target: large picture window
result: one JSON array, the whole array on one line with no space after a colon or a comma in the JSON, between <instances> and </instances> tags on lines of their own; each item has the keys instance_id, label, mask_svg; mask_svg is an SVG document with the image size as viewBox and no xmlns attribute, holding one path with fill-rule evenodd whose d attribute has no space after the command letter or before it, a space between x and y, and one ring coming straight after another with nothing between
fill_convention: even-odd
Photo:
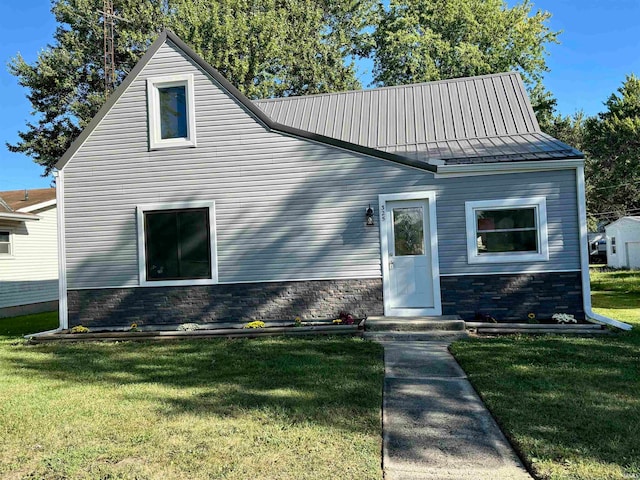
<instances>
[{"instance_id":1,"label":"large picture window","mask_svg":"<svg viewBox=\"0 0 640 480\"><path fill-rule=\"evenodd\" d=\"M140 266L140 277L141 284L153 285L215 283L216 279L215 250L215 231L212 224L214 221L213 202L193 202L188 204L155 205L139 206L138 211Z\"/></svg>"},{"instance_id":2,"label":"large picture window","mask_svg":"<svg viewBox=\"0 0 640 480\"><path fill-rule=\"evenodd\" d=\"M149 143L151 149L158 149L180 147L196 147L195 122L195 107L193 87L193 76L189 74L164 77L151 78L147 80L149 116Z\"/></svg>"},{"instance_id":3,"label":"large picture window","mask_svg":"<svg viewBox=\"0 0 640 480\"><path fill-rule=\"evenodd\" d=\"M490 201L466 202L466 209L468 263L475 263L523 262L548 260L547 230L546 223L546 203L544 198L534 199L509 199Z\"/></svg>"}]
</instances>

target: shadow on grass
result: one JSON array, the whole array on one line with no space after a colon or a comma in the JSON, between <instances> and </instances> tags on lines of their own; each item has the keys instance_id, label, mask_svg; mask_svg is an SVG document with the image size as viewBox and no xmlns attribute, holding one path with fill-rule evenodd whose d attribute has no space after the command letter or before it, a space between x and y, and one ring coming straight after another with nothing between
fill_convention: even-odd
<instances>
[{"instance_id":1,"label":"shadow on grass","mask_svg":"<svg viewBox=\"0 0 640 480\"><path fill-rule=\"evenodd\" d=\"M26 335L54 329L58 327L58 312L55 311L8 318L0 318L0 340L4 337L20 337Z\"/></svg>"},{"instance_id":2,"label":"shadow on grass","mask_svg":"<svg viewBox=\"0 0 640 480\"><path fill-rule=\"evenodd\" d=\"M453 345L452 350L471 380L510 438L528 460L537 459L556 462L564 467L586 461L617 465L629 472L640 472L640 351L640 334L635 331L608 338L514 337L465 341Z\"/></svg>"},{"instance_id":3,"label":"shadow on grass","mask_svg":"<svg viewBox=\"0 0 640 480\"><path fill-rule=\"evenodd\" d=\"M349 430L378 429L383 377L382 347L356 339L330 338L321 340L301 339L218 340L160 343L95 343L44 345L16 348L9 357L16 374L27 371L36 377L61 381L67 384L99 384L115 388L125 385L140 385L140 391L132 395L130 389L118 394L121 400L135 400L137 395L148 400L155 396L161 413L171 415L187 412L204 415L236 416L247 410L276 412L292 422L309 421ZM359 416L366 416L365 421L352 421Z\"/></svg>"}]
</instances>

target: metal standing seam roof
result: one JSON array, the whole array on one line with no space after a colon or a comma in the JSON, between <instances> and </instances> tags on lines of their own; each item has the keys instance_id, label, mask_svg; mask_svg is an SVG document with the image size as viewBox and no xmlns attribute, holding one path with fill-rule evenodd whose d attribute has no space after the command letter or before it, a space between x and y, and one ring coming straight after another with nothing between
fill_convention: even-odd
<instances>
[{"instance_id":1,"label":"metal standing seam roof","mask_svg":"<svg viewBox=\"0 0 640 480\"><path fill-rule=\"evenodd\" d=\"M583 158L581 152L541 131L519 73L509 72L482 76L374 89L253 101L257 106L275 122L297 129L390 153L394 153L419 161L443 160L448 164L459 164L568 158Z\"/></svg>"}]
</instances>

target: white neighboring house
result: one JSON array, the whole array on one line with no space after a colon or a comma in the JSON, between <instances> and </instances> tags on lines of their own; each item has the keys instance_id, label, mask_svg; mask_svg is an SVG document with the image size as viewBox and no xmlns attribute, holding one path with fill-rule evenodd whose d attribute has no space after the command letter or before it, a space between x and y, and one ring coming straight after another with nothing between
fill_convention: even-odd
<instances>
[{"instance_id":1,"label":"white neighboring house","mask_svg":"<svg viewBox=\"0 0 640 480\"><path fill-rule=\"evenodd\" d=\"M606 226L607 248L607 262L609 267L618 268L640 269L640 216L625 216Z\"/></svg>"},{"instance_id":2,"label":"white neighboring house","mask_svg":"<svg viewBox=\"0 0 640 480\"><path fill-rule=\"evenodd\" d=\"M53 310L57 309L58 293L58 266L56 188L38 189L0 192L0 318L17 315Z\"/></svg>"}]
</instances>

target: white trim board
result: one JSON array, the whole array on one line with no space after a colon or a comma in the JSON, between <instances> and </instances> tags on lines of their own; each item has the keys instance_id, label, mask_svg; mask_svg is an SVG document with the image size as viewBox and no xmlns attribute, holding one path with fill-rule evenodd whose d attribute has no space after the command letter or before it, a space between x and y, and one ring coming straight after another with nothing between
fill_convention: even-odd
<instances>
[{"instance_id":1,"label":"white trim board","mask_svg":"<svg viewBox=\"0 0 640 480\"><path fill-rule=\"evenodd\" d=\"M363 280L382 279L382 276L372 276L358 277L351 276L347 277L321 278L286 279L280 280L264 280L230 281L220 281L215 284L217 285L251 284L270 283L301 282L320 281ZM97 287L79 287L69 288L69 291L94 290L109 289L126 289L146 287L154 287L154 284L150 283L145 285L130 285L112 286L114 285Z\"/></svg>"},{"instance_id":2,"label":"white trim board","mask_svg":"<svg viewBox=\"0 0 640 480\"><path fill-rule=\"evenodd\" d=\"M46 201L26 207L17 210L17 212L28 213L45 208L56 205L57 201L56 199Z\"/></svg>"},{"instance_id":3,"label":"white trim board","mask_svg":"<svg viewBox=\"0 0 640 480\"><path fill-rule=\"evenodd\" d=\"M58 261L59 311L59 329L68 329L68 307L67 284L66 253L65 219L64 198L64 174L62 170L54 171L54 176L56 180L57 220Z\"/></svg>"},{"instance_id":4,"label":"white trim board","mask_svg":"<svg viewBox=\"0 0 640 480\"><path fill-rule=\"evenodd\" d=\"M445 178L473 176L521 173L531 173L543 171L574 169L585 164L583 159L564 159L562 160L553 160L531 161L466 164L456 165L439 165L434 178Z\"/></svg>"},{"instance_id":5,"label":"white trim board","mask_svg":"<svg viewBox=\"0 0 640 480\"><path fill-rule=\"evenodd\" d=\"M388 237L386 203L391 201L414 200L426 200L429 219L430 248L433 285L433 298L434 304L432 308L420 309L393 309L393 315L407 316L420 315L442 315L442 310L439 265L437 224L436 207L436 191L424 191L420 192L410 192L391 194L379 194L378 199L380 230L380 239L382 266L384 315L391 315L389 301L390 295L388 282L384 280L389 278L389 272Z\"/></svg>"},{"instance_id":6,"label":"white trim board","mask_svg":"<svg viewBox=\"0 0 640 480\"><path fill-rule=\"evenodd\" d=\"M196 147L195 100L194 79L193 74L182 74L166 76L147 78L148 121L149 149L154 150L173 148ZM172 87L184 87L186 99L186 121L187 133L186 137L180 137L163 139L161 135L161 109L159 91L162 88L169 88Z\"/></svg>"},{"instance_id":7,"label":"white trim board","mask_svg":"<svg viewBox=\"0 0 640 480\"><path fill-rule=\"evenodd\" d=\"M571 273L580 272L582 269L570 269L568 270L544 270L522 271L491 272L476 272L454 273L440 274L441 277L473 276L500 275L530 275L548 273Z\"/></svg>"}]
</instances>

